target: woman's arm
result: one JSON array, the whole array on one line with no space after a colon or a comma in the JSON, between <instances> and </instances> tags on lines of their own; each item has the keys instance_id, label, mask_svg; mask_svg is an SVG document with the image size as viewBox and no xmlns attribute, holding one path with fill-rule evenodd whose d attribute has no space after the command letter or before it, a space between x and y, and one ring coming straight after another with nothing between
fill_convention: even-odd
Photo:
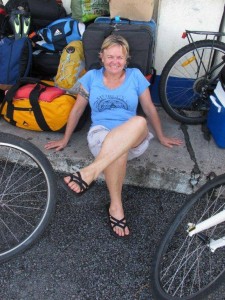
<instances>
[{"instance_id":1,"label":"woman's arm","mask_svg":"<svg viewBox=\"0 0 225 300\"><path fill-rule=\"evenodd\" d=\"M180 145L183 143L180 139L176 138L174 138L166 137L163 132L161 122L157 111L155 106L152 101L149 89L148 87L141 95L139 98L142 108L148 119L152 125L159 140L162 145L172 148L173 145Z\"/></svg>"},{"instance_id":2,"label":"woman's arm","mask_svg":"<svg viewBox=\"0 0 225 300\"><path fill-rule=\"evenodd\" d=\"M68 119L66 128L65 133L62 139L55 141L51 141L46 144L45 147L47 150L55 148L57 152L58 151L61 150L66 147L70 139L70 138L74 131L77 125L79 120L83 113L88 103L88 94L80 85L79 93L77 97L76 101L71 111Z\"/></svg>"}]
</instances>

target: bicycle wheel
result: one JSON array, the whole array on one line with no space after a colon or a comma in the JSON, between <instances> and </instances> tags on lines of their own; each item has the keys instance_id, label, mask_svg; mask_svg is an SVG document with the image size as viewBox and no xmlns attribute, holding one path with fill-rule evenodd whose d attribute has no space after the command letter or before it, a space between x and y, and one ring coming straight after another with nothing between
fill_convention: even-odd
<instances>
[{"instance_id":1,"label":"bicycle wheel","mask_svg":"<svg viewBox=\"0 0 225 300\"><path fill-rule=\"evenodd\" d=\"M219 283L223 281L225 266L225 255L224 248L218 248L213 253L209 247L209 241L221 238L225 235L225 229L224 222L191 237L187 233L188 224L192 223L196 224L208 218L225 209L225 175L221 175L212 180L207 183L194 194L189 199L179 212L161 242L153 261L153 268L152 277L154 294L157 300L161 299L166 300L180 299L184 300L191 299L205 299L206 295L213 291Z\"/></svg>"},{"instance_id":2,"label":"bicycle wheel","mask_svg":"<svg viewBox=\"0 0 225 300\"><path fill-rule=\"evenodd\" d=\"M159 88L159 92L161 103L166 112L175 120L188 124L199 124L205 121L207 116L207 112L209 108L209 95L212 91L212 87L209 81L213 78L216 77L221 69L222 57L225 53L225 44L219 41L203 40L192 43L182 48L171 57L165 66L160 77Z\"/></svg>"},{"instance_id":3,"label":"bicycle wheel","mask_svg":"<svg viewBox=\"0 0 225 300\"><path fill-rule=\"evenodd\" d=\"M54 173L50 163L43 153L35 146L26 140L10 134L0 133L0 262L5 261L28 248L42 233L48 224L54 211L56 199L56 181Z\"/></svg>"}]
</instances>

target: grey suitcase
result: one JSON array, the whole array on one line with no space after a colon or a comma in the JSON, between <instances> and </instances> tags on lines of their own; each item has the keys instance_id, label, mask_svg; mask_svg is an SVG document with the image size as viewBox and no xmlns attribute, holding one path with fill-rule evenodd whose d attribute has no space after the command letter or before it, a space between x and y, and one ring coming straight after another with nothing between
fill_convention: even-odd
<instances>
[{"instance_id":1,"label":"grey suitcase","mask_svg":"<svg viewBox=\"0 0 225 300\"><path fill-rule=\"evenodd\" d=\"M150 22L135 22L127 20L122 20L119 22L113 21L108 18L99 18L103 20L92 23L88 26L84 32L82 40L83 42L85 60L86 70L88 70L101 67L99 56L99 52L103 41L108 35L113 34L120 35L124 37L128 42L130 47L130 54L131 58L129 61L128 67L135 67L141 70L144 75L146 76L152 73L155 38L155 22L152 22L152 26L149 26Z\"/></svg>"}]
</instances>

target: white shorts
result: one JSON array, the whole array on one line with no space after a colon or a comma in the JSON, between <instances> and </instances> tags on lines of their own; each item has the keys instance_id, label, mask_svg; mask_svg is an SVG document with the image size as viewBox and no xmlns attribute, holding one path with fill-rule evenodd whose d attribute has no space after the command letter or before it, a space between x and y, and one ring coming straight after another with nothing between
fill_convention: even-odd
<instances>
[{"instance_id":1,"label":"white shorts","mask_svg":"<svg viewBox=\"0 0 225 300\"><path fill-rule=\"evenodd\" d=\"M103 126L99 125L91 127L88 133L87 138L89 148L94 157L96 157L100 151L103 142L106 136L110 131L109 129ZM128 160L131 160L138 157L144 153L147 149L149 145L150 140L154 137L152 133L149 132L147 137L146 138L141 144L136 147L129 150L128 156Z\"/></svg>"}]
</instances>

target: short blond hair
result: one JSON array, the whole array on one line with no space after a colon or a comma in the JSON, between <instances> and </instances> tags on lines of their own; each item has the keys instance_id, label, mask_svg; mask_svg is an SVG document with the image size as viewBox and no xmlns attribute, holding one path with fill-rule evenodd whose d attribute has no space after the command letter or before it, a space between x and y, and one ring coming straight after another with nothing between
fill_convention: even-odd
<instances>
[{"instance_id":1,"label":"short blond hair","mask_svg":"<svg viewBox=\"0 0 225 300\"><path fill-rule=\"evenodd\" d=\"M119 35L115 35L114 34L110 35L104 40L102 45L101 47L100 54L102 54L104 50L110 48L112 46L116 45L120 45L125 52L126 56L126 60L127 59L130 57L129 54L129 45L126 39Z\"/></svg>"}]
</instances>

